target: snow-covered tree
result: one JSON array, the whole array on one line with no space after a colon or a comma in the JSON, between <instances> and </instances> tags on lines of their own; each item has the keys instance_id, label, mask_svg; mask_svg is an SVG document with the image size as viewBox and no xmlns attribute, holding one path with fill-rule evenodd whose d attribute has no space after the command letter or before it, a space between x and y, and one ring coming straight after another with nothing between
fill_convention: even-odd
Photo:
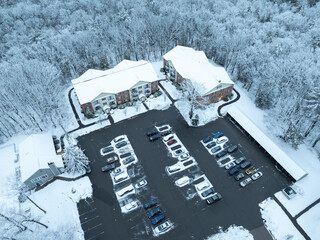
<instances>
[{"instance_id":1,"label":"snow-covered tree","mask_svg":"<svg viewBox=\"0 0 320 240\"><path fill-rule=\"evenodd\" d=\"M71 174L82 172L86 169L89 163L89 161L85 154L83 152L79 147L74 145L70 145L65 148L65 154L64 152L63 157L66 167L66 169L65 170L69 173L73 173Z\"/></svg>"}]
</instances>

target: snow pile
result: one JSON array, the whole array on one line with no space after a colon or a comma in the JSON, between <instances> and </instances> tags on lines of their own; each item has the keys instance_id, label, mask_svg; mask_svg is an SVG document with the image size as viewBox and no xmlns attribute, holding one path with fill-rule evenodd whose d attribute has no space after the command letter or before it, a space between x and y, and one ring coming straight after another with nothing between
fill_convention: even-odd
<instances>
[{"instance_id":1,"label":"snow pile","mask_svg":"<svg viewBox=\"0 0 320 240\"><path fill-rule=\"evenodd\" d=\"M123 109L115 109L112 115L112 119L113 118L115 123L125 119L127 119L139 114L143 113L147 111L146 109L141 102L136 102L135 105L136 106L126 107Z\"/></svg>"},{"instance_id":2,"label":"snow pile","mask_svg":"<svg viewBox=\"0 0 320 240\"><path fill-rule=\"evenodd\" d=\"M320 203L319 203L313 207L297 219L298 224L301 226L311 239L318 239L320 235Z\"/></svg>"},{"instance_id":3,"label":"snow pile","mask_svg":"<svg viewBox=\"0 0 320 240\"><path fill-rule=\"evenodd\" d=\"M295 227L285 213L281 208L275 201L270 198L269 198L259 204L261 214L264 221L265 226L272 235L274 239L281 240L291 239L292 240L300 240L304 239L302 235L300 233Z\"/></svg>"},{"instance_id":4,"label":"snow pile","mask_svg":"<svg viewBox=\"0 0 320 240\"><path fill-rule=\"evenodd\" d=\"M176 88L172 83L171 81L167 80L165 81L161 81L161 85L165 88L168 93L172 98L172 99L176 100L182 98L183 96L182 92L176 89Z\"/></svg>"},{"instance_id":5,"label":"snow pile","mask_svg":"<svg viewBox=\"0 0 320 240\"><path fill-rule=\"evenodd\" d=\"M220 231L220 233L215 234L205 239L207 240L248 240L254 240L253 236L251 235L249 231L241 226L237 226L233 225L223 232L221 228Z\"/></svg>"},{"instance_id":6,"label":"snow pile","mask_svg":"<svg viewBox=\"0 0 320 240\"><path fill-rule=\"evenodd\" d=\"M151 111L152 110L165 110L169 108L172 102L171 101L165 93L164 92L161 96L154 98L147 98L147 101L146 99L145 103Z\"/></svg>"},{"instance_id":7,"label":"snow pile","mask_svg":"<svg viewBox=\"0 0 320 240\"><path fill-rule=\"evenodd\" d=\"M194 109L194 116L197 115L199 116L199 122L198 126L202 126L218 118L217 111L219 104L211 104L207 106L206 105L205 109ZM178 110L190 127L191 125L192 127L191 120L189 117L189 113L191 108L190 102L185 100L180 100L176 102L175 101L175 105Z\"/></svg>"}]
</instances>

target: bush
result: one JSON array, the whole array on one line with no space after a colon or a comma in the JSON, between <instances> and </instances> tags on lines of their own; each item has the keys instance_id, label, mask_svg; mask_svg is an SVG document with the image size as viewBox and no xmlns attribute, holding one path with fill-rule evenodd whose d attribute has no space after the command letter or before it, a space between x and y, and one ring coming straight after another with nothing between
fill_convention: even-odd
<instances>
[{"instance_id":1,"label":"bush","mask_svg":"<svg viewBox=\"0 0 320 240\"><path fill-rule=\"evenodd\" d=\"M120 106L119 104L118 109L124 109L125 107L123 104L121 105Z\"/></svg>"}]
</instances>

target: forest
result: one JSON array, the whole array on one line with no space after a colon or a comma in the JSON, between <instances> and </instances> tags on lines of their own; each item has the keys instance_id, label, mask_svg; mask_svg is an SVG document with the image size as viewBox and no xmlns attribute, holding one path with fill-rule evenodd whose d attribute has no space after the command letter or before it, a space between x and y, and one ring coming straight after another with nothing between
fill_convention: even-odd
<instances>
[{"instance_id":1,"label":"forest","mask_svg":"<svg viewBox=\"0 0 320 240\"><path fill-rule=\"evenodd\" d=\"M250 97L258 107L265 110L265 120L271 131L284 141L296 148L303 142L320 152L320 3L314 0L170 0L46 0L2 0L0 4L0 77L0 142L4 142L13 136L23 133L40 132L47 128L62 126L68 117L65 95L71 84L70 80L77 77L90 68L101 69L108 69L124 59L159 61L161 56L176 45L190 46L206 53L207 57L224 66L234 81L247 90Z\"/></svg>"}]
</instances>

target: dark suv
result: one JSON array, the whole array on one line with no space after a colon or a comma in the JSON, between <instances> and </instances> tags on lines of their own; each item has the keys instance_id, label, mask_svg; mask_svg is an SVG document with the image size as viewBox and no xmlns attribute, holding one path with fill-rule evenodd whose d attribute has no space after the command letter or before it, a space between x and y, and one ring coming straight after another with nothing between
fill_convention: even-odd
<instances>
[{"instance_id":1,"label":"dark suv","mask_svg":"<svg viewBox=\"0 0 320 240\"><path fill-rule=\"evenodd\" d=\"M237 150L239 148L237 147L239 146L235 145L233 146L232 146L227 149L228 153L231 153Z\"/></svg>"},{"instance_id":2,"label":"dark suv","mask_svg":"<svg viewBox=\"0 0 320 240\"><path fill-rule=\"evenodd\" d=\"M154 129L150 130L145 134L149 137L151 137L153 135L158 134L158 131Z\"/></svg>"},{"instance_id":3,"label":"dark suv","mask_svg":"<svg viewBox=\"0 0 320 240\"><path fill-rule=\"evenodd\" d=\"M201 193L202 197L206 197L214 193L215 192L214 188L211 188Z\"/></svg>"},{"instance_id":4,"label":"dark suv","mask_svg":"<svg viewBox=\"0 0 320 240\"><path fill-rule=\"evenodd\" d=\"M218 158L220 158L226 155L228 153L226 152L228 151L224 150L220 152L215 156Z\"/></svg>"},{"instance_id":5,"label":"dark suv","mask_svg":"<svg viewBox=\"0 0 320 240\"><path fill-rule=\"evenodd\" d=\"M118 149L122 147L127 145L127 142L126 141L122 141L118 143L114 146Z\"/></svg>"},{"instance_id":6,"label":"dark suv","mask_svg":"<svg viewBox=\"0 0 320 240\"><path fill-rule=\"evenodd\" d=\"M156 135L151 135L153 136L149 137L149 141L152 142L159 139L161 136L158 134L154 134Z\"/></svg>"},{"instance_id":7,"label":"dark suv","mask_svg":"<svg viewBox=\"0 0 320 240\"><path fill-rule=\"evenodd\" d=\"M158 199L152 199L152 200L144 204L144 208L147 209L151 207L156 205L157 203L158 205Z\"/></svg>"}]
</instances>

